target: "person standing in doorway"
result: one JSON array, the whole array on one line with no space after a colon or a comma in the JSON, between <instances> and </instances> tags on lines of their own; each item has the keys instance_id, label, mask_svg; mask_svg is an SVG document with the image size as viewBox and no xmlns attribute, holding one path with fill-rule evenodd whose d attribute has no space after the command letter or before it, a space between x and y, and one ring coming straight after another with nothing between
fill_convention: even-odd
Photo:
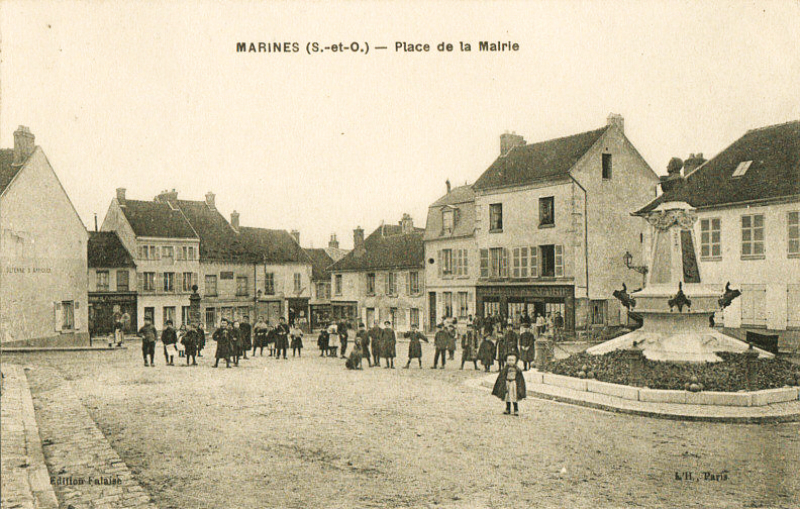
<instances>
[{"instance_id":1,"label":"person standing in doorway","mask_svg":"<svg viewBox=\"0 0 800 509\"><path fill-rule=\"evenodd\" d=\"M142 339L142 351L145 367L148 367L148 355L150 360L150 366L154 368L154 355L157 331L154 327L150 318L146 317L144 320L145 324L139 329L138 334Z\"/></svg>"}]
</instances>

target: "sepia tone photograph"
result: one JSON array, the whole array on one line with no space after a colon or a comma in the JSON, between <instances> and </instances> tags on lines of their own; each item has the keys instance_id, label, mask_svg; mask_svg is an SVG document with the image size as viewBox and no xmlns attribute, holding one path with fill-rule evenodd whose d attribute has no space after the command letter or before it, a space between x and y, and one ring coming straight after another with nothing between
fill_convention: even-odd
<instances>
[{"instance_id":1,"label":"sepia tone photograph","mask_svg":"<svg viewBox=\"0 0 800 509\"><path fill-rule=\"evenodd\" d=\"M0 505L1 509L522 508L800 508L800 1L653 0L423 1L0 0Z\"/></svg>"}]
</instances>

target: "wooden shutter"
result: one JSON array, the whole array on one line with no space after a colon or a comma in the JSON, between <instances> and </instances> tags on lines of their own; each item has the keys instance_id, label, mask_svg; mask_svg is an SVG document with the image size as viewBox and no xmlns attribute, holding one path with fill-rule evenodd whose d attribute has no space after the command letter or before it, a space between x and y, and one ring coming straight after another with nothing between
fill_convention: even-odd
<instances>
[{"instance_id":1,"label":"wooden shutter","mask_svg":"<svg viewBox=\"0 0 800 509\"><path fill-rule=\"evenodd\" d=\"M468 276L469 272L468 267L468 250L464 248L463 253L463 274L464 276Z\"/></svg>"},{"instance_id":2,"label":"wooden shutter","mask_svg":"<svg viewBox=\"0 0 800 509\"><path fill-rule=\"evenodd\" d=\"M80 318L81 314L79 311L80 306L79 305L79 301L74 301L73 308L73 329L77 331L80 330L81 326Z\"/></svg>"},{"instance_id":3,"label":"wooden shutter","mask_svg":"<svg viewBox=\"0 0 800 509\"><path fill-rule=\"evenodd\" d=\"M438 276L441 278L443 275L443 259L444 261L443 255L443 251L439 249L438 254Z\"/></svg>"},{"instance_id":4,"label":"wooden shutter","mask_svg":"<svg viewBox=\"0 0 800 509\"><path fill-rule=\"evenodd\" d=\"M488 249L480 249L480 277L487 278L489 275L489 256Z\"/></svg>"},{"instance_id":5,"label":"wooden shutter","mask_svg":"<svg viewBox=\"0 0 800 509\"><path fill-rule=\"evenodd\" d=\"M412 294L411 289L411 275L410 271L405 273L406 292L407 296Z\"/></svg>"},{"instance_id":6,"label":"wooden shutter","mask_svg":"<svg viewBox=\"0 0 800 509\"><path fill-rule=\"evenodd\" d=\"M515 247L512 251L513 257L512 278L520 278L520 265L521 261L520 256L520 248Z\"/></svg>"},{"instance_id":7,"label":"wooden shutter","mask_svg":"<svg viewBox=\"0 0 800 509\"><path fill-rule=\"evenodd\" d=\"M506 247L502 249L501 264L501 277L507 278L509 275L509 251Z\"/></svg>"},{"instance_id":8,"label":"wooden shutter","mask_svg":"<svg viewBox=\"0 0 800 509\"><path fill-rule=\"evenodd\" d=\"M58 332L62 332L63 321L62 306L60 302L54 302L54 330Z\"/></svg>"},{"instance_id":9,"label":"wooden shutter","mask_svg":"<svg viewBox=\"0 0 800 509\"><path fill-rule=\"evenodd\" d=\"M537 278L539 273L538 256L538 246L531 246L529 250L530 258L530 278Z\"/></svg>"},{"instance_id":10,"label":"wooden shutter","mask_svg":"<svg viewBox=\"0 0 800 509\"><path fill-rule=\"evenodd\" d=\"M563 245L555 245L554 247L555 259L554 263L555 267L555 277L563 277L564 273L563 254Z\"/></svg>"}]
</instances>

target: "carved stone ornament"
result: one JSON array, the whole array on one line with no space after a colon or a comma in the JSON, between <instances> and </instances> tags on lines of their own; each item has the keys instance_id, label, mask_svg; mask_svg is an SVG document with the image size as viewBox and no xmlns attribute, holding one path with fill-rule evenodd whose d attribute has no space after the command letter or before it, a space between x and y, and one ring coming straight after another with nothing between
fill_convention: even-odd
<instances>
[{"instance_id":1,"label":"carved stone ornament","mask_svg":"<svg viewBox=\"0 0 800 509\"><path fill-rule=\"evenodd\" d=\"M678 225L682 229L691 229L697 220L697 213L693 210L675 209L669 210L656 210L650 213L647 217L647 221L654 227L659 230L666 230L674 225Z\"/></svg>"}]
</instances>

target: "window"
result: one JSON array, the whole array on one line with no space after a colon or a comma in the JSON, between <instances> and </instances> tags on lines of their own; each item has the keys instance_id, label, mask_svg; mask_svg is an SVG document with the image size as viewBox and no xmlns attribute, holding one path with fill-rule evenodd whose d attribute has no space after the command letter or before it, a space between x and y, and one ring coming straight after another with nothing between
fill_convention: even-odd
<instances>
[{"instance_id":1,"label":"window","mask_svg":"<svg viewBox=\"0 0 800 509\"><path fill-rule=\"evenodd\" d=\"M452 234L454 230L454 209L444 209L442 212L442 229L443 233L448 234Z\"/></svg>"},{"instance_id":2,"label":"window","mask_svg":"<svg viewBox=\"0 0 800 509\"><path fill-rule=\"evenodd\" d=\"M796 211L792 211L787 213L788 233L787 249L789 257L796 257L800 256L800 212Z\"/></svg>"},{"instance_id":3,"label":"window","mask_svg":"<svg viewBox=\"0 0 800 509\"><path fill-rule=\"evenodd\" d=\"M335 293L338 297L342 295L342 276L341 274L337 274L334 278L335 286Z\"/></svg>"},{"instance_id":4,"label":"window","mask_svg":"<svg viewBox=\"0 0 800 509\"><path fill-rule=\"evenodd\" d=\"M368 273L367 276L367 294L370 295L375 295L375 285L376 277L374 273Z\"/></svg>"},{"instance_id":5,"label":"window","mask_svg":"<svg viewBox=\"0 0 800 509\"><path fill-rule=\"evenodd\" d=\"M544 197L539 199L539 220L540 218L539 226L541 227L554 226L554 197Z\"/></svg>"},{"instance_id":6,"label":"window","mask_svg":"<svg viewBox=\"0 0 800 509\"><path fill-rule=\"evenodd\" d=\"M592 324L597 325L601 325L605 324L605 312L606 300L591 300L591 314Z\"/></svg>"},{"instance_id":7,"label":"window","mask_svg":"<svg viewBox=\"0 0 800 509\"><path fill-rule=\"evenodd\" d=\"M174 259L174 248L171 246L163 246L162 249L162 259L170 263L172 263Z\"/></svg>"},{"instance_id":8,"label":"window","mask_svg":"<svg viewBox=\"0 0 800 509\"><path fill-rule=\"evenodd\" d=\"M385 295L397 295L396 280L396 273L392 272L387 272L385 278Z\"/></svg>"},{"instance_id":9,"label":"window","mask_svg":"<svg viewBox=\"0 0 800 509\"><path fill-rule=\"evenodd\" d=\"M489 277L496 278L503 278L508 277L508 250L504 248L491 248L489 251Z\"/></svg>"},{"instance_id":10,"label":"window","mask_svg":"<svg viewBox=\"0 0 800 509\"><path fill-rule=\"evenodd\" d=\"M397 308L390 308L390 312L392 319L392 324L396 326L405 327L405 312L400 310Z\"/></svg>"},{"instance_id":11,"label":"window","mask_svg":"<svg viewBox=\"0 0 800 509\"><path fill-rule=\"evenodd\" d=\"M217 275L205 275L205 294L208 296L217 296Z\"/></svg>"},{"instance_id":12,"label":"window","mask_svg":"<svg viewBox=\"0 0 800 509\"><path fill-rule=\"evenodd\" d=\"M412 271L407 274L407 295L416 295L421 292L420 283L419 272Z\"/></svg>"},{"instance_id":13,"label":"window","mask_svg":"<svg viewBox=\"0 0 800 509\"><path fill-rule=\"evenodd\" d=\"M109 271L97 271L96 275L97 277L97 291L109 291Z\"/></svg>"},{"instance_id":14,"label":"window","mask_svg":"<svg viewBox=\"0 0 800 509\"><path fill-rule=\"evenodd\" d=\"M544 245L539 247L539 256L541 260L540 269L540 277L563 277L563 246L559 245Z\"/></svg>"},{"instance_id":15,"label":"window","mask_svg":"<svg viewBox=\"0 0 800 509\"><path fill-rule=\"evenodd\" d=\"M701 229L701 259L717 260L721 259L721 220L718 218L711 218L707 219L701 219L700 223Z\"/></svg>"},{"instance_id":16,"label":"window","mask_svg":"<svg viewBox=\"0 0 800 509\"><path fill-rule=\"evenodd\" d=\"M420 310L416 308L411 308L410 311L410 325L419 328L420 324Z\"/></svg>"},{"instance_id":17,"label":"window","mask_svg":"<svg viewBox=\"0 0 800 509\"><path fill-rule=\"evenodd\" d=\"M264 291L265 295L275 295L274 273L265 273L265 289Z\"/></svg>"},{"instance_id":18,"label":"window","mask_svg":"<svg viewBox=\"0 0 800 509\"><path fill-rule=\"evenodd\" d=\"M75 307L74 301L63 301L54 303L54 308L55 312L54 323L56 331L70 331L76 329L74 309Z\"/></svg>"},{"instance_id":19,"label":"window","mask_svg":"<svg viewBox=\"0 0 800 509\"><path fill-rule=\"evenodd\" d=\"M490 204L489 217L490 223L489 232L501 232L503 228L503 215L502 204Z\"/></svg>"},{"instance_id":20,"label":"window","mask_svg":"<svg viewBox=\"0 0 800 509\"><path fill-rule=\"evenodd\" d=\"M299 273L294 273L293 276L293 282L294 292L295 294L299 294L301 292L302 288L302 283L301 274Z\"/></svg>"},{"instance_id":21,"label":"window","mask_svg":"<svg viewBox=\"0 0 800 509\"><path fill-rule=\"evenodd\" d=\"M236 276L236 296L249 296L248 281L248 277L244 276Z\"/></svg>"},{"instance_id":22,"label":"window","mask_svg":"<svg viewBox=\"0 0 800 509\"><path fill-rule=\"evenodd\" d=\"M191 292L193 283L193 273L189 272L184 272L182 275L182 292Z\"/></svg>"},{"instance_id":23,"label":"window","mask_svg":"<svg viewBox=\"0 0 800 509\"><path fill-rule=\"evenodd\" d=\"M453 296L452 292L443 292L443 318L448 318L453 317Z\"/></svg>"},{"instance_id":24,"label":"window","mask_svg":"<svg viewBox=\"0 0 800 509\"><path fill-rule=\"evenodd\" d=\"M528 247L520 247L518 248L513 248L513 258L512 278L528 278Z\"/></svg>"},{"instance_id":25,"label":"window","mask_svg":"<svg viewBox=\"0 0 800 509\"><path fill-rule=\"evenodd\" d=\"M489 255L488 249L480 249L480 278L489 278Z\"/></svg>"},{"instance_id":26,"label":"window","mask_svg":"<svg viewBox=\"0 0 800 509\"><path fill-rule=\"evenodd\" d=\"M195 250L194 246L182 246L178 252L178 260L191 261L195 260Z\"/></svg>"},{"instance_id":27,"label":"window","mask_svg":"<svg viewBox=\"0 0 800 509\"><path fill-rule=\"evenodd\" d=\"M468 305L468 292L458 292L458 318L467 318L469 314Z\"/></svg>"},{"instance_id":28,"label":"window","mask_svg":"<svg viewBox=\"0 0 800 509\"><path fill-rule=\"evenodd\" d=\"M182 306L181 309L181 324L185 326L188 326L191 322L191 318L190 307L188 306Z\"/></svg>"},{"instance_id":29,"label":"window","mask_svg":"<svg viewBox=\"0 0 800 509\"><path fill-rule=\"evenodd\" d=\"M163 326L166 327L168 320L175 324L175 320L176 308L173 306L164 306L163 309Z\"/></svg>"},{"instance_id":30,"label":"window","mask_svg":"<svg viewBox=\"0 0 800 509\"><path fill-rule=\"evenodd\" d=\"M213 329L216 324L216 312L215 308L211 307L212 308L206 308L205 315L205 319L206 329Z\"/></svg>"},{"instance_id":31,"label":"window","mask_svg":"<svg viewBox=\"0 0 800 509\"><path fill-rule=\"evenodd\" d=\"M764 215L756 214L758 215L745 215L741 217L742 231L742 249L741 254L743 259L752 259L763 258L765 253L764 238Z\"/></svg>"},{"instance_id":32,"label":"window","mask_svg":"<svg viewBox=\"0 0 800 509\"><path fill-rule=\"evenodd\" d=\"M751 161L744 161L739 163L731 176L735 178L744 176L747 171L753 162Z\"/></svg>"},{"instance_id":33,"label":"window","mask_svg":"<svg viewBox=\"0 0 800 509\"><path fill-rule=\"evenodd\" d=\"M224 271L226 272L221 272L219 276L220 280L233 280L234 278L234 272L230 271Z\"/></svg>"},{"instance_id":34,"label":"window","mask_svg":"<svg viewBox=\"0 0 800 509\"><path fill-rule=\"evenodd\" d=\"M116 275L117 291L129 291L129 272L126 270L117 270Z\"/></svg>"},{"instance_id":35,"label":"window","mask_svg":"<svg viewBox=\"0 0 800 509\"><path fill-rule=\"evenodd\" d=\"M612 177L612 155L604 153L602 156L602 178L605 180L610 180Z\"/></svg>"},{"instance_id":36,"label":"window","mask_svg":"<svg viewBox=\"0 0 800 509\"><path fill-rule=\"evenodd\" d=\"M468 276L468 270L467 249L459 249L455 251L455 272L456 276Z\"/></svg>"},{"instance_id":37,"label":"window","mask_svg":"<svg viewBox=\"0 0 800 509\"><path fill-rule=\"evenodd\" d=\"M166 292L174 292L175 288L175 273L171 272L167 272L163 274L163 290Z\"/></svg>"},{"instance_id":38,"label":"window","mask_svg":"<svg viewBox=\"0 0 800 509\"><path fill-rule=\"evenodd\" d=\"M453 251L450 249L444 249L439 251L440 265L440 275L445 276L449 276L454 274L453 259Z\"/></svg>"},{"instance_id":39,"label":"window","mask_svg":"<svg viewBox=\"0 0 800 509\"><path fill-rule=\"evenodd\" d=\"M155 291L155 272L144 272L143 275L143 291Z\"/></svg>"},{"instance_id":40,"label":"window","mask_svg":"<svg viewBox=\"0 0 800 509\"><path fill-rule=\"evenodd\" d=\"M156 246L144 245L139 247L139 258L146 260L158 260L158 251Z\"/></svg>"}]
</instances>

